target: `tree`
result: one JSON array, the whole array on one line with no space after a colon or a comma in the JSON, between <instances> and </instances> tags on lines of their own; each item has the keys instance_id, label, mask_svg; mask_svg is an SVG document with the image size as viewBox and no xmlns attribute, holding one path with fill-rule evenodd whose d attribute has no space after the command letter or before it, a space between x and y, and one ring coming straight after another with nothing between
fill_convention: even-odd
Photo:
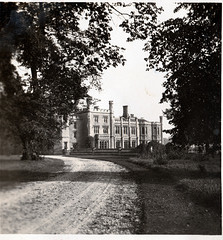
<instances>
[{"instance_id":1,"label":"tree","mask_svg":"<svg viewBox=\"0 0 223 240\"><path fill-rule=\"evenodd\" d=\"M121 54L121 48L110 43L112 29L110 23L113 10L129 18L123 22L122 27L129 32L132 28L136 30L139 22L143 19L150 20L152 26L156 19L156 14L158 10L154 4L148 4L142 5L137 3L133 4L136 10L126 14L121 13L116 7L128 7L124 4L94 3L58 3L54 2L38 3L30 2L28 3L0 3L0 13L1 19L0 28L0 80L3 84L4 91L1 93L0 114L3 122L8 126L13 133L20 137L24 150L23 159L31 159L35 152L37 156L43 147L50 147L58 136L63 123L65 123L70 113L76 109L78 100L86 96L89 86L100 86L100 78L103 71L111 66L115 67L119 64L124 64L125 60ZM18 67L12 62L14 58L21 66L26 68L26 74L21 75L17 72ZM81 27L83 22L86 27ZM146 5L149 9L146 13Z\"/></svg>"},{"instance_id":2,"label":"tree","mask_svg":"<svg viewBox=\"0 0 223 240\"><path fill-rule=\"evenodd\" d=\"M172 135L172 141L183 146L187 144L196 144L209 143L216 144L220 143L221 98L221 4L215 3L193 3L191 4L179 4L175 11L185 8L188 11L186 16L182 18L170 19L160 24L152 34L151 41L146 44L145 50L149 52L149 56L146 60L149 62L148 67L157 69L158 71L167 72L166 79L164 83L165 91L160 102L170 102L170 108L165 111L168 121L175 126L171 130L165 131Z\"/></svg>"}]
</instances>

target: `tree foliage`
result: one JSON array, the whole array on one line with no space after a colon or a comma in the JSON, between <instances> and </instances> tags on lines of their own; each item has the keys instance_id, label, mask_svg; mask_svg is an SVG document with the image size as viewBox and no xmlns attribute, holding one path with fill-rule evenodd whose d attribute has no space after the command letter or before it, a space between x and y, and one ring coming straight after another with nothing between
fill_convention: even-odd
<instances>
[{"instance_id":1,"label":"tree foliage","mask_svg":"<svg viewBox=\"0 0 223 240\"><path fill-rule=\"evenodd\" d=\"M170 19L160 24L152 34L151 41L146 44L145 50L149 52L149 56L146 60L149 62L148 67L157 69L158 71L167 72L166 79L164 83L165 90L162 97L161 102L170 102L170 109L164 111L170 123L174 125L173 129L166 131L172 135L173 142L183 145L187 144L214 143L216 144L220 142L221 98L221 4L215 3L193 3L191 4L179 4L175 11L185 8L188 12L186 16L182 18Z\"/></svg>"},{"instance_id":2,"label":"tree foliage","mask_svg":"<svg viewBox=\"0 0 223 240\"><path fill-rule=\"evenodd\" d=\"M125 60L121 53L122 48L111 44L111 27L112 11L118 11L115 6L128 7L124 4L94 3L47 2L43 3L28 2L24 3L0 3L0 81L3 85L4 91L1 95L1 120L22 140L24 151L24 158L29 158L34 151L38 153L42 147L51 146L58 135L61 128L61 116L65 123L69 114L76 109L78 100L88 95L88 86L100 86L100 78L103 71L111 66L115 67L119 64L124 64ZM134 11L125 15L129 17L121 25L128 33L133 29L131 35L134 39L133 33L142 19L146 19L146 21L155 22L157 9L154 4L141 5L136 3L131 6ZM25 73L18 74L18 67L25 67ZM147 13L145 6L149 7ZM12 60L17 60L17 65Z\"/></svg>"}]
</instances>

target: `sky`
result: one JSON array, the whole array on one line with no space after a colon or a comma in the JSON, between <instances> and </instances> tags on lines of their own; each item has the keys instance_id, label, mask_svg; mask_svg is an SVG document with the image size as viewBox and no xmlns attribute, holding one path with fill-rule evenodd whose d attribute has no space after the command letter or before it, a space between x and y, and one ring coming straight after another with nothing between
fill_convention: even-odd
<instances>
[{"instance_id":1,"label":"sky","mask_svg":"<svg viewBox=\"0 0 223 240\"><path fill-rule=\"evenodd\" d=\"M89 93L92 97L101 100L96 104L103 109L108 109L110 100L112 100L114 104L114 113L116 117L121 116L123 112L123 106L128 104L129 114L133 114L140 119L142 117L149 121L159 121L159 116L163 116L163 129L171 129L172 127L168 122L162 112L170 105L166 103L159 104L160 100L164 91L164 87L162 85L165 80L165 73L156 72L155 70L146 71L146 63L143 58L148 57L148 53L142 50L145 42L138 40L131 42L125 42L128 36L119 26L122 20L116 13L113 17L112 26L113 29L112 33L111 42L115 45L126 48L126 50L122 53L127 61L126 61L125 66L111 67L102 73L101 86L102 90L91 89ZM164 11L158 18L159 22L178 16L182 16L186 13L183 11L177 14L173 14L173 10L176 5L172 2L156 1L158 7L163 6ZM28 70L20 66L19 70L22 75ZM168 139L171 136L165 133L162 135Z\"/></svg>"},{"instance_id":2,"label":"sky","mask_svg":"<svg viewBox=\"0 0 223 240\"><path fill-rule=\"evenodd\" d=\"M96 104L103 109L108 109L108 104L109 100L113 100L114 104L114 113L116 117L121 116L124 105L128 105L129 114L134 114L138 119L142 117L149 121L159 121L159 116L163 116L163 112L170 105L167 103L159 104L160 100L164 91L164 87L162 85L165 80L165 73L156 72L155 70L146 71L146 63L143 59L149 55L142 50L144 45L143 41L139 40L132 42L126 42L127 35L117 26L119 25L117 16L114 16L113 26L112 41L113 43L126 49L123 54L127 60L125 66L112 67L105 71L102 77L101 84L102 90L100 91L93 89L89 91L90 95L101 100ZM173 13L174 3L168 2L168 4L158 3L158 5L164 8L163 14L159 17L159 21L163 21L174 16ZM163 129L169 129L173 127L168 124L167 118L163 117ZM164 133L164 137L170 137L170 135ZM185 14L184 11L177 16Z\"/></svg>"}]
</instances>

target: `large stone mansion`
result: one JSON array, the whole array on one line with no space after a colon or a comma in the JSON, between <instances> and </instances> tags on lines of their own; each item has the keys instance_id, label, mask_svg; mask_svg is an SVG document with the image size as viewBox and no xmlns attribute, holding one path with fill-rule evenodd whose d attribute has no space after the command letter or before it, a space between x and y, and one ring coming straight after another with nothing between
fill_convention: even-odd
<instances>
[{"instance_id":1,"label":"large stone mansion","mask_svg":"<svg viewBox=\"0 0 223 240\"><path fill-rule=\"evenodd\" d=\"M69 121L69 123L62 131L62 148L68 150L68 151L77 149L86 148L106 149L123 148L125 149L138 147L137 146L142 143L146 143L153 140L163 143L162 128L162 117L160 116L160 122L151 122L142 118L138 118L133 115L128 113L128 106L123 106L123 115L119 117L114 117L113 106L113 101L109 101L109 109L104 110L90 104L88 99L86 108L79 111L74 114Z\"/></svg>"}]
</instances>

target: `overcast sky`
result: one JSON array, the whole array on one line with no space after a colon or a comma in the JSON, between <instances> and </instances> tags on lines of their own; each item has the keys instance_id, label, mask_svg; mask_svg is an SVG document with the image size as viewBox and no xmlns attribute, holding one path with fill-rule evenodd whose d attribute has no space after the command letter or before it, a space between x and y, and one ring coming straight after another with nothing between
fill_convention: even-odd
<instances>
[{"instance_id":1,"label":"overcast sky","mask_svg":"<svg viewBox=\"0 0 223 240\"><path fill-rule=\"evenodd\" d=\"M163 111L168 107L167 103L163 104L159 104L164 88L161 86L164 81L164 73L159 73L154 70L146 71L146 63L143 59L149 54L142 51L144 45L143 41L126 42L126 35L119 27L118 19L114 15L112 41L113 43L126 49L124 55L127 60L125 66L121 66L114 68L113 67L104 72L102 79L102 91L92 90L89 92L92 96L101 100L97 105L102 108L108 109L108 100L114 100L114 108L115 116L122 116L122 105L129 105L129 112L140 118L143 117L149 121L159 121L159 116L163 116ZM174 16L173 14L174 4L169 2L165 5L161 4L164 9L164 13L159 18L160 22ZM172 128L164 117L164 129ZM164 137L168 137L170 136L164 133Z\"/></svg>"},{"instance_id":2,"label":"overcast sky","mask_svg":"<svg viewBox=\"0 0 223 240\"><path fill-rule=\"evenodd\" d=\"M162 85L164 81L164 73L159 73L154 70L146 71L146 63L143 59L149 55L142 50L145 42L139 40L131 42L126 42L127 36L119 26L121 18L114 14L112 24L113 22L112 43L126 49L123 53L124 56L127 60L125 66L112 67L104 72L101 82L102 84L102 91L100 91L93 89L89 91L89 95L101 100L96 104L103 109L108 109L108 102L113 99L114 105L114 112L116 117L121 116L124 104L129 106L129 113L134 114L138 119L142 117L149 121L159 121L159 116L163 116L163 111L168 108L168 104L159 104L164 89ZM176 5L170 1L164 3L158 0L156 5L164 7L164 12L159 17L159 21L163 21L177 16L185 14L184 12L176 14L173 14L173 10ZM164 116L163 123L164 129L169 129L171 128ZM23 75L27 70L20 66L18 71ZM164 137L168 137L170 136L164 133Z\"/></svg>"}]
</instances>

